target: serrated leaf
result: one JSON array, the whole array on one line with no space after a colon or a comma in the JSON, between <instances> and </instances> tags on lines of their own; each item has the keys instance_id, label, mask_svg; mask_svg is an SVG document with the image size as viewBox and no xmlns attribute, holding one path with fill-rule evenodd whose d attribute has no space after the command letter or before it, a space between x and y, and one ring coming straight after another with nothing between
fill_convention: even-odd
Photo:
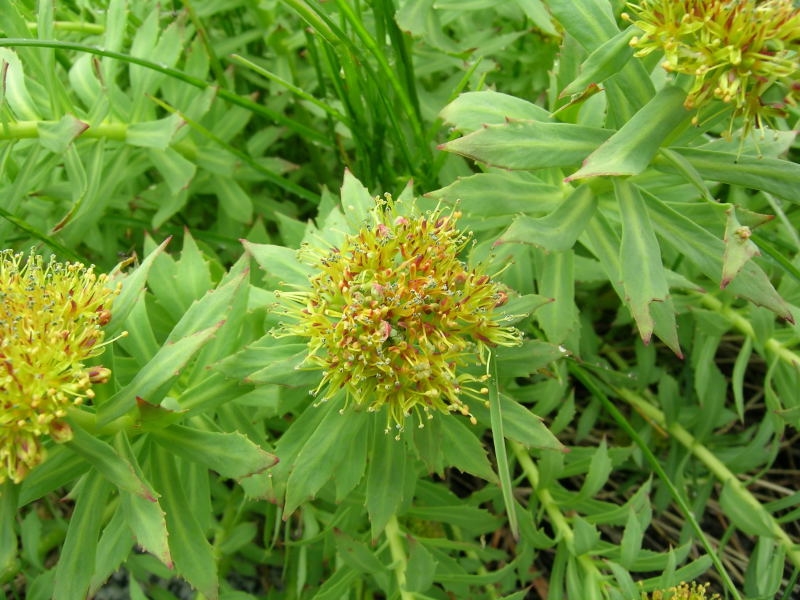
<instances>
[{"instance_id":1,"label":"serrated leaf","mask_svg":"<svg viewBox=\"0 0 800 600\"><path fill-rule=\"evenodd\" d=\"M118 568L131 552L134 540L130 531L125 525L124 514L122 508L118 507L113 516L103 530L98 542L96 555L94 572L90 583L89 592L91 597Z\"/></svg>"},{"instance_id":2,"label":"serrated leaf","mask_svg":"<svg viewBox=\"0 0 800 600\"><path fill-rule=\"evenodd\" d=\"M691 118L691 113L682 106L687 93L678 86L667 86L643 107L618 131L589 156L580 169L568 177L567 182L588 177L634 175L641 173L648 166L662 144L674 131Z\"/></svg>"},{"instance_id":3,"label":"serrated leaf","mask_svg":"<svg viewBox=\"0 0 800 600\"><path fill-rule=\"evenodd\" d=\"M650 217L660 236L698 267L701 272L714 281L719 281L725 244L710 232L674 210L654 196L647 194ZM794 322L792 314L788 307L772 285L768 277L760 267L749 260L744 266L737 277L728 286L728 291L745 298L758 305L768 308L789 322Z\"/></svg>"},{"instance_id":4,"label":"serrated leaf","mask_svg":"<svg viewBox=\"0 0 800 600\"><path fill-rule=\"evenodd\" d=\"M542 258L542 272L538 274L539 282L539 291L543 296L552 297L554 301L537 310L536 317L550 342L554 344L559 344L566 341L569 336L579 327L577 308L574 301L575 284L574 279L574 255L572 250L546 253Z\"/></svg>"},{"instance_id":5,"label":"serrated leaf","mask_svg":"<svg viewBox=\"0 0 800 600\"><path fill-rule=\"evenodd\" d=\"M800 165L783 160L690 148L672 148L672 150L683 156L704 179L726 183L765 191L790 201L800 204ZM669 172L678 172L677 168L666 160L657 158L653 163L657 168Z\"/></svg>"},{"instance_id":6,"label":"serrated leaf","mask_svg":"<svg viewBox=\"0 0 800 600\"><path fill-rule=\"evenodd\" d=\"M486 451L483 445L472 430L461 422L459 418L453 415L439 416L441 421L443 437L442 449L445 457L446 464L454 466L460 470L475 475L493 483L498 483L497 476L493 471L487 457Z\"/></svg>"},{"instance_id":7,"label":"serrated leaf","mask_svg":"<svg viewBox=\"0 0 800 600\"><path fill-rule=\"evenodd\" d=\"M173 149L168 147L164 149L154 148L147 148L148 155L153 165L159 172L170 190L174 194L178 194L187 188L193 179L197 169L196 165Z\"/></svg>"},{"instance_id":8,"label":"serrated leaf","mask_svg":"<svg viewBox=\"0 0 800 600\"><path fill-rule=\"evenodd\" d=\"M566 349L550 343L539 340L524 340L521 345L508 347L499 347L494 351L497 358L501 376L506 377L527 377L546 367L551 363L567 355Z\"/></svg>"},{"instance_id":9,"label":"serrated leaf","mask_svg":"<svg viewBox=\"0 0 800 600\"><path fill-rule=\"evenodd\" d=\"M105 330L107 336L114 336L122 330L124 323L136 303L141 300L141 293L144 288L150 270L155 260L164 250L171 238L167 238L146 257L138 267L128 274L122 274L118 267L113 270L110 276L113 284L121 282L122 286L120 294L114 300L111 321L106 325Z\"/></svg>"},{"instance_id":10,"label":"serrated leaf","mask_svg":"<svg viewBox=\"0 0 800 600\"><path fill-rule=\"evenodd\" d=\"M116 452L112 446L93 436L77 425L73 420L69 419L73 434L72 439L64 444L69 448L81 456L87 461L100 473L118 488L145 499L150 502L156 502L155 491L137 475L133 466Z\"/></svg>"},{"instance_id":11,"label":"serrated leaf","mask_svg":"<svg viewBox=\"0 0 800 600\"><path fill-rule=\"evenodd\" d=\"M64 115L58 122L40 122L37 124L38 138L42 146L54 153L61 154L65 153L69 145L90 126L71 115Z\"/></svg>"},{"instance_id":12,"label":"serrated leaf","mask_svg":"<svg viewBox=\"0 0 800 600\"><path fill-rule=\"evenodd\" d=\"M593 453L587 474L583 484L577 496L583 500L591 498L604 486L612 470L613 466L607 450L607 445L604 437L600 444Z\"/></svg>"},{"instance_id":13,"label":"serrated leaf","mask_svg":"<svg viewBox=\"0 0 800 600\"><path fill-rule=\"evenodd\" d=\"M516 218L495 244L514 243L532 244L551 251L561 251L571 249L587 223L593 215L597 205L596 200L589 186L584 185L579 187L552 212L545 217L537 218L522 216Z\"/></svg>"},{"instance_id":14,"label":"serrated leaf","mask_svg":"<svg viewBox=\"0 0 800 600\"><path fill-rule=\"evenodd\" d=\"M123 415L134 407L136 398L140 398L145 401L154 400L147 398L170 379L179 373L194 355L208 340L222 324L221 322L211 327L162 346L156 354L136 375L131 382L109 399L98 407L98 425L103 426Z\"/></svg>"},{"instance_id":15,"label":"serrated leaf","mask_svg":"<svg viewBox=\"0 0 800 600\"><path fill-rule=\"evenodd\" d=\"M151 431L150 435L154 440L172 453L217 472L224 477L239 479L262 472L279 462L276 456L266 452L241 433L235 432L213 432L177 425L172 425L165 428Z\"/></svg>"},{"instance_id":16,"label":"serrated leaf","mask_svg":"<svg viewBox=\"0 0 800 600\"><path fill-rule=\"evenodd\" d=\"M725 251L723 257L722 273L720 287L725 288L741 270L752 257L761 255L759 249L750 239L751 233L750 227L742 225L737 218L736 210L733 206L726 211L727 217L724 237Z\"/></svg>"},{"instance_id":17,"label":"serrated leaf","mask_svg":"<svg viewBox=\"0 0 800 600\"><path fill-rule=\"evenodd\" d=\"M465 136L444 144L440 148L492 166L515 170L538 169L550 167L563 167L578 164L613 134L608 130L564 123L549 123L529 121L513 121L499 125L489 125Z\"/></svg>"},{"instance_id":18,"label":"serrated leaf","mask_svg":"<svg viewBox=\"0 0 800 600\"><path fill-rule=\"evenodd\" d=\"M373 540L377 540L389 519L396 511L402 499L402 479L405 468L407 453L405 441L396 439L392 432L383 433L384 426L377 419L373 419L373 426L372 446L368 454L368 461L366 479L366 506L370 522L371 536Z\"/></svg>"},{"instance_id":19,"label":"serrated leaf","mask_svg":"<svg viewBox=\"0 0 800 600\"><path fill-rule=\"evenodd\" d=\"M267 335L235 354L217 363L214 368L229 377L253 383L268 384L276 384L284 386L298 386L312 383L320 380L320 373L316 370L301 370L300 366L305 362L308 356L308 347L306 343L288 343L280 339L276 340L271 334Z\"/></svg>"},{"instance_id":20,"label":"serrated leaf","mask_svg":"<svg viewBox=\"0 0 800 600\"><path fill-rule=\"evenodd\" d=\"M489 90L463 93L441 111L439 116L447 123L451 124L456 129L463 131L475 131L489 124L504 124L510 119L516 120L551 121L551 115L546 109L517 97Z\"/></svg>"},{"instance_id":21,"label":"serrated leaf","mask_svg":"<svg viewBox=\"0 0 800 600\"><path fill-rule=\"evenodd\" d=\"M362 435L367 422L368 413L345 410L344 415L337 410L331 409L309 437L294 461L287 483L286 497L283 516L288 517L302 502L315 495L323 485L335 475L339 462L346 458L342 450L347 448L352 438Z\"/></svg>"},{"instance_id":22,"label":"serrated leaf","mask_svg":"<svg viewBox=\"0 0 800 600\"><path fill-rule=\"evenodd\" d=\"M639 31L637 27L631 26L625 30L618 33L593 51L581 65L578 77L562 90L560 97L575 94L584 90L588 85L600 83L619 72L633 55L634 51L629 42Z\"/></svg>"},{"instance_id":23,"label":"serrated leaf","mask_svg":"<svg viewBox=\"0 0 800 600\"><path fill-rule=\"evenodd\" d=\"M421 542L412 537L408 537L409 555L406 572L406 587L410 592L415 593L424 592L431 587L438 562L434 560L432 555Z\"/></svg>"},{"instance_id":24,"label":"serrated leaf","mask_svg":"<svg viewBox=\"0 0 800 600\"><path fill-rule=\"evenodd\" d=\"M349 224L355 228L360 228L362 224L368 217L370 210L375 206L375 201L365 186L346 168L341 189L341 203L344 214Z\"/></svg>"},{"instance_id":25,"label":"serrated leaf","mask_svg":"<svg viewBox=\"0 0 800 600\"><path fill-rule=\"evenodd\" d=\"M213 291L209 290L199 299L194 301L172 330L167 339L167 343L172 343L180 339L206 329L216 327L227 315L237 295L242 289L247 279L248 271L244 271ZM181 260L179 267L185 267L181 270L182 274L187 270Z\"/></svg>"},{"instance_id":26,"label":"serrated leaf","mask_svg":"<svg viewBox=\"0 0 800 600\"><path fill-rule=\"evenodd\" d=\"M527 408L505 394L500 394L499 400L502 411L503 429L505 437L521 444L526 447L564 452L564 447L547 427L541 418L534 414ZM472 412L481 423L489 423L489 411L485 406L475 406L471 407Z\"/></svg>"},{"instance_id":27,"label":"serrated leaf","mask_svg":"<svg viewBox=\"0 0 800 600\"><path fill-rule=\"evenodd\" d=\"M56 600L72 600L86 597L94 570L95 559L102 521L98 516L103 514L111 487L99 472L92 471L84 479L74 511L70 519L60 558L56 567L53 597Z\"/></svg>"},{"instance_id":28,"label":"serrated leaf","mask_svg":"<svg viewBox=\"0 0 800 600\"><path fill-rule=\"evenodd\" d=\"M161 500L166 516L170 550L177 572L209 599L214 600L218 599L218 586L217 567L213 550L192 511L187 509L191 505L185 480L177 468L171 452L153 444L151 455L151 470L154 483L161 495Z\"/></svg>"},{"instance_id":29,"label":"serrated leaf","mask_svg":"<svg viewBox=\"0 0 800 600\"><path fill-rule=\"evenodd\" d=\"M233 178L219 176L214 178L214 189L219 200L219 206L226 215L236 222L246 224L252 222L253 216L253 201L247 192Z\"/></svg>"},{"instance_id":30,"label":"serrated leaf","mask_svg":"<svg viewBox=\"0 0 800 600\"><path fill-rule=\"evenodd\" d=\"M177 114L173 114L165 118L153 121L148 121L130 124L127 128L125 141L129 144L135 146L164 150L168 148L176 132L184 123Z\"/></svg>"},{"instance_id":31,"label":"serrated leaf","mask_svg":"<svg viewBox=\"0 0 800 600\"><path fill-rule=\"evenodd\" d=\"M654 321L649 308L651 303L666 300L669 293L661 257L661 251L648 215L648 207L637 188L626 180L614 179L614 187L622 221L622 240L620 248L621 272L626 300L637 324L641 337L645 344L649 343L654 329Z\"/></svg>"},{"instance_id":32,"label":"serrated leaf","mask_svg":"<svg viewBox=\"0 0 800 600\"><path fill-rule=\"evenodd\" d=\"M300 262L297 257L297 251L286 247L266 244L257 244L242 240L245 249L265 272L274 277L289 284L308 285L309 278L315 273L310 267Z\"/></svg>"},{"instance_id":33,"label":"serrated leaf","mask_svg":"<svg viewBox=\"0 0 800 600\"><path fill-rule=\"evenodd\" d=\"M507 172L480 173L458 179L446 187L427 193L423 197L450 203L458 202L466 217L473 216L486 218L501 215L511 215L548 212L561 204L564 195L561 189L553 185L547 184L525 173ZM491 202L486 201L491 197Z\"/></svg>"}]
</instances>

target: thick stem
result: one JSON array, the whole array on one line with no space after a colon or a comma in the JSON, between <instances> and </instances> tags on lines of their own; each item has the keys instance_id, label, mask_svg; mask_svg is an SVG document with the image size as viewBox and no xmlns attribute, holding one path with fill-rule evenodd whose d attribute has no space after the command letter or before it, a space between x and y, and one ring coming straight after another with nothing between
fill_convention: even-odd
<instances>
[{"instance_id":1,"label":"thick stem","mask_svg":"<svg viewBox=\"0 0 800 600\"><path fill-rule=\"evenodd\" d=\"M407 558L403 547L402 536L396 516L392 515L385 527L385 532L393 561L395 575L400 593L401 600L414 600L414 594L406 590L406 578Z\"/></svg>"},{"instance_id":2,"label":"thick stem","mask_svg":"<svg viewBox=\"0 0 800 600\"><path fill-rule=\"evenodd\" d=\"M756 341L756 334L750 322L735 310L723 304L719 299L708 293L699 295L701 303L723 317L733 326L746 336ZM784 346L781 342L771 336L764 344L765 349L787 363L796 367L800 367L800 355Z\"/></svg>"},{"instance_id":3,"label":"thick stem","mask_svg":"<svg viewBox=\"0 0 800 600\"><path fill-rule=\"evenodd\" d=\"M548 488L539 488L539 475L538 470L526 449L517 442L509 440L512 449L522 469L550 520L550 524L571 552L574 548L574 533ZM588 578L587 586L597 589L601 582L602 576L595 564L586 553L576 557Z\"/></svg>"},{"instance_id":4,"label":"thick stem","mask_svg":"<svg viewBox=\"0 0 800 600\"><path fill-rule=\"evenodd\" d=\"M714 475L724 485L728 485L730 490L742 504L760 516L762 522L769 524L771 533L785 549L787 556L795 567L800 568L800 550L773 517L730 470L705 446L700 442L688 431L678 423L668 424L664 414L646 400L630 390L624 388L615 390L618 395L646 417L667 431L679 442L696 456Z\"/></svg>"}]
</instances>

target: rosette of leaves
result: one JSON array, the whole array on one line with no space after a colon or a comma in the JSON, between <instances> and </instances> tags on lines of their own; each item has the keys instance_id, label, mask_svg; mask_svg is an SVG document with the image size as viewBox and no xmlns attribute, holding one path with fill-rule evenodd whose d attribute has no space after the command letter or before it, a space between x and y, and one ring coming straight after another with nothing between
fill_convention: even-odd
<instances>
[{"instance_id":1,"label":"rosette of leaves","mask_svg":"<svg viewBox=\"0 0 800 600\"><path fill-rule=\"evenodd\" d=\"M634 441L659 479L661 507L674 500L694 531L691 542L703 546L707 555L680 568L688 581L714 564L728 593L740 598L735 587L772 594L782 583L777 570L761 571L758 565L789 563L800 569L800 553L776 514L735 482L736 475L770 465L775 456L761 450L735 460L728 453L735 436L726 434L733 425L778 445L786 427L798 429L797 321L800 274L796 267L800 168L794 161L797 110L789 102L770 118L775 129L747 130L754 113L740 110L734 97L706 98L699 120L687 99L706 84L711 74L668 73L659 66L660 51L635 58L631 40L644 32L626 23L606 0L578 3L554 0L547 5L565 32L550 95L539 104L490 90L464 93L440 113L459 135L439 147L474 162L476 172L426 196L434 203L458 203L466 224L499 241L496 253L514 255L517 265L527 265L534 281L529 289L553 300L534 314L534 325L549 342L563 345L584 362L556 365L559 375L577 374L590 393L582 413L569 395L579 440L604 418L612 418L630 434L614 451L627 451ZM577 517L563 523L565 538L583 539L588 545L560 546L549 586L583 597L625 597L637 594L630 574L642 568L638 552L650 517L628 519L617 556L594 568L584 557L604 547L585 524L603 519L585 505ZM733 585L716 550L688 515L685 495L671 483L678 474L665 462L689 452L699 472L711 475L703 493L720 499L723 512L759 549L759 558L745 557L747 572ZM548 492L561 509L575 508L552 473L582 471L593 481L606 453L605 443L594 449L591 468L573 452L537 486L536 501ZM746 379L766 388L768 411L748 420ZM534 404L536 413L565 419L564 388ZM730 374L709 363L723 349L725 336L732 336L735 367ZM776 71L773 90L756 85L747 101L779 91L792 96L782 72ZM746 3L789 11L789 3L697 2L733 12ZM659 435L657 427L668 427L668 446L649 454L648 441ZM591 576L615 581L607 590L595 591ZM613 403L631 404L636 411L627 418ZM779 39L762 41L762 48L781 47ZM788 44L781 60L797 60ZM637 329L641 340L631 345L630 327ZM659 590L658 581L646 581L646 590ZM757 366L762 359L770 367L766 373ZM693 3L672 3L670 11ZM730 42L743 41L731 31Z\"/></svg>"},{"instance_id":2,"label":"rosette of leaves","mask_svg":"<svg viewBox=\"0 0 800 600\"><path fill-rule=\"evenodd\" d=\"M187 231L181 256L177 261L164 253L166 242L158 246L147 239L147 257L134 269L117 268L109 275L107 285L120 286L107 320L104 308L100 311L107 340L125 331L129 333L107 346L101 358L105 383L93 386L83 402L73 402L59 417L72 434L56 445L42 437L46 459L31 469L19 484L7 480L0 489L0 563L3 582L25 597L82 598L95 593L121 565L128 573L130 589L146 590L151 575L182 578L208 598L219 597L220 564L228 551L213 548L232 532L221 527L209 538L219 515L212 508L216 498L228 499L229 491L220 492L218 479L240 480L270 468L276 460L262 434L244 416L236 401L254 388L224 377L206 368L240 347L257 316L248 312L248 268L244 259L226 273L214 259L208 259ZM93 309L101 294L56 288L48 297L57 313L87 304ZM98 335L82 330L79 342Z\"/></svg>"},{"instance_id":3,"label":"rosette of leaves","mask_svg":"<svg viewBox=\"0 0 800 600\"><path fill-rule=\"evenodd\" d=\"M326 193L316 220L297 230L293 248L245 242L246 253L263 271L263 281L251 290L270 310L263 337L215 366L220 372L277 392L279 399L272 425L280 435L274 450L280 461L275 468L244 483L249 493L281 504L284 519L310 524L336 549L315 554L322 560L344 560L347 565L322 587L345 585L368 564L375 565L377 587L385 593L424 591L436 585L463 595L474 578L459 565L434 573L431 564L417 574L408 562L449 555L418 531L438 531L437 537L453 535L451 527L470 536L484 534L501 523L483 506L458 506L454 494L430 479L428 474L443 477L452 467L480 483L495 512L506 506L515 531L534 536L527 523L520 525L511 490L505 439L558 455L563 448L535 414L502 390L516 378L542 370L565 354L560 347L533 339L521 340L512 326L545 302L540 296L515 292L506 273L492 278L505 265L474 254L476 249L455 222L457 213L416 210L410 186L395 200L376 199L347 171L338 201ZM520 584L510 569L498 574L509 590ZM488 453L483 438L489 430L495 434L493 453ZM385 541L377 550L367 550L366 541ZM434 295L442 314L432 312ZM338 371L336 361L352 363ZM448 578L453 568L464 577ZM525 554L515 557L515 566L525 560Z\"/></svg>"}]
</instances>

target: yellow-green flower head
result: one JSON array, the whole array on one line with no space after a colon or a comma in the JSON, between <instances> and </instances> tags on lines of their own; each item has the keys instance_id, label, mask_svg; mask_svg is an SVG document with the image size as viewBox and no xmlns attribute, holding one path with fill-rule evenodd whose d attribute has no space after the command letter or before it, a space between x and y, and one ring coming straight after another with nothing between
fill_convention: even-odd
<instances>
[{"instance_id":1,"label":"yellow-green flower head","mask_svg":"<svg viewBox=\"0 0 800 600\"><path fill-rule=\"evenodd\" d=\"M701 585L692 582L691 586L685 583L682 583L675 587L666 590L653 592L649 597L646 593L642 593L642 600L715 600L720 598L718 594L707 595L708 583Z\"/></svg>"},{"instance_id":2,"label":"yellow-green flower head","mask_svg":"<svg viewBox=\"0 0 800 600\"><path fill-rule=\"evenodd\" d=\"M7 250L0 253L0 394L0 483L7 478L20 482L30 470L45 458L40 436L48 435L58 442L69 440L73 434L64 420L67 407L80 405L85 398L93 398L91 384L105 382L111 372L106 368L84 366L84 361L101 353L104 334L101 327L110 321L112 300L118 291L105 287L106 277L78 263L43 262L42 256L15 254Z\"/></svg>"},{"instance_id":3,"label":"yellow-green flower head","mask_svg":"<svg viewBox=\"0 0 800 600\"><path fill-rule=\"evenodd\" d=\"M643 31L643 36L631 39L631 45L639 49L634 56L645 56L656 50L662 50L666 56L662 66L668 71L692 75L696 78L685 103L687 109L700 109L715 99L733 105L733 116L743 116L745 132L754 124L762 128L765 118L781 115L786 104L796 105L798 88L796 79L799 67L798 56L800 49L800 11L794 8L792 0L644 0L629 4L634 16L622 15ZM765 95L770 88L780 92L776 102L766 101Z\"/></svg>"},{"instance_id":4,"label":"yellow-green flower head","mask_svg":"<svg viewBox=\"0 0 800 600\"><path fill-rule=\"evenodd\" d=\"M489 348L498 345L517 345L521 336L516 329L504 324L508 319L502 309L509 296L501 285L494 282L481 266L469 268L458 257L471 238L455 228L460 212L435 210L421 215L414 205L402 207L387 195L385 201L377 199L369 221L354 235L347 236L339 248L320 250L306 246L300 249L300 258L320 270L310 281L310 291L279 293L290 321L275 334L308 337L309 356L307 363L323 370L322 381L312 395L320 394L323 402L344 388L348 401L373 412L388 406L388 420L402 430L405 418L415 413L423 427L423 415L431 419L434 412L458 412L473 419L465 396L484 401L487 390L481 384L489 377L463 371L464 366L484 363Z\"/></svg>"}]
</instances>

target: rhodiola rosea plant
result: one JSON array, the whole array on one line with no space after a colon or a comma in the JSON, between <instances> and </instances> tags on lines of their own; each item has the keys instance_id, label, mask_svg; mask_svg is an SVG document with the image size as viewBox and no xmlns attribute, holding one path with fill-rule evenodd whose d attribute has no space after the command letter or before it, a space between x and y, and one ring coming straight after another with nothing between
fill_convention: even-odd
<instances>
[{"instance_id":1,"label":"rhodiola rosea plant","mask_svg":"<svg viewBox=\"0 0 800 600\"><path fill-rule=\"evenodd\" d=\"M3 241L26 252L8 255L9 310L28 319L4 321L2 457L7 472L0 496L0 590L9 598L111 598L120 582L126 597L269 598L651 598L792 598L799 571L796 480L798 327L796 93L798 12L789 1L525 1L209 2L94 0L55 3L13 0L0 6L4 69L0 116ZM109 266L135 246L144 260L96 279L81 267L25 259L32 238L66 257L80 252ZM183 236L182 251L173 258L142 231L149 227ZM340 198L329 193L346 163L365 185L346 171ZM45 272L77 274L51 288ZM26 306L58 308L53 322Z\"/></svg>"}]
</instances>

